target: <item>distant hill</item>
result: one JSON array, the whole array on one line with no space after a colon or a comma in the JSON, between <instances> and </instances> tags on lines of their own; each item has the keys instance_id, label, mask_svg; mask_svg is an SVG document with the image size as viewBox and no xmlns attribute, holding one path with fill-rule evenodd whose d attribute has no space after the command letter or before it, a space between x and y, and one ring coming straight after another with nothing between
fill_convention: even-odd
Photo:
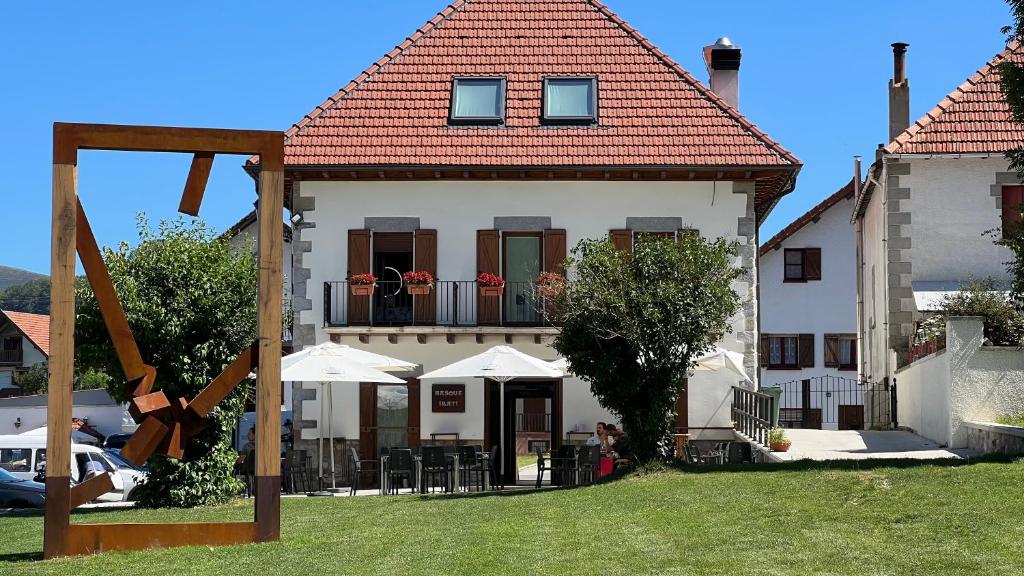
<instances>
[{"instance_id":1,"label":"distant hill","mask_svg":"<svg viewBox=\"0 0 1024 576\"><path fill-rule=\"evenodd\" d=\"M33 280L46 278L46 275L36 273L22 269L0 265L0 291L10 287L25 284Z\"/></svg>"}]
</instances>

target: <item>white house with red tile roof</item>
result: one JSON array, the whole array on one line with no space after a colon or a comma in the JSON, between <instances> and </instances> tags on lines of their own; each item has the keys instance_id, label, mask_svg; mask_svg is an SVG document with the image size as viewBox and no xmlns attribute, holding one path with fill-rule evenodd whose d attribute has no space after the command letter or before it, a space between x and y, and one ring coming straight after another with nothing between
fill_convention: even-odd
<instances>
[{"instance_id":1,"label":"white house with red tile roof","mask_svg":"<svg viewBox=\"0 0 1024 576\"><path fill-rule=\"evenodd\" d=\"M895 45L895 74L891 84L893 108L890 123L890 143L879 151L879 158L869 171L863 191L856 201L853 222L857 230L859 257L858 279L860 307L858 320L861 343L860 374L875 383L892 383L896 370L907 363L911 337L923 313L932 310L938 297L972 279L991 278L1004 286L1009 280L1003 263L1011 259L1010 251L993 243L1005 220L1019 220L1024 189L1003 154L1024 141L1024 127L1013 122L1000 88L999 64L1005 61L1024 62L1024 50L1014 41L918 121L909 123L909 83L905 75L905 45Z\"/></svg>"},{"instance_id":2,"label":"white house with red tile roof","mask_svg":"<svg viewBox=\"0 0 1024 576\"><path fill-rule=\"evenodd\" d=\"M856 187L852 180L760 246L758 268L760 279L760 353L761 387L782 387L780 423L785 427L836 429L864 429L863 391L857 379L856 292L856 250L854 228L850 220Z\"/></svg>"},{"instance_id":3,"label":"white house with red tile roof","mask_svg":"<svg viewBox=\"0 0 1024 576\"><path fill-rule=\"evenodd\" d=\"M0 390L17 388L14 382L14 373L27 370L34 365L48 360L49 348L49 316L29 313L9 311L0 311Z\"/></svg>"},{"instance_id":4,"label":"white house with red tile roof","mask_svg":"<svg viewBox=\"0 0 1024 576\"><path fill-rule=\"evenodd\" d=\"M610 237L621 249L630 250L634 234L700 234L737 240L747 277L734 285L744 303L721 347L744 354L748 374L757 377L757 227L781 196L792 190L801 163L738 112L740 49L724 39L705 49L713 92L596 0L457 0L287 131L285 173L294 225L294 340L296 348L330 339L419 363L425 372L504 343L545 360L557 358L550 344L558 329L542 318L532 284L541 271L559 271L565 255L580 239ZM573 431L591 431L598 420L614 420L591 395L588 384L570 376L562 380L506 386L505 404L513 409L502 432L497 388L474 380L453 382L465 397L454 412L432 402L433 384L414 380L387 396L407 398L400 409L389 409L374 385L336 387L334 432L370 458L384 447L450 439L491 447L502 433L539 432L548 446L560 444ZM677 427L703 439L732 439L730 408L735 375L701 372L692 379ZM294 388L297 445L311 448L321 425L316 383ZM402 272L427 269L437 279L431 294L410 296L401 282ZM502 275L507 281L501 297L481 296L474 281L483 272ZM354 296L346 279L370 271L381 280L372 296Z\"/></svg>"}]
</instances>

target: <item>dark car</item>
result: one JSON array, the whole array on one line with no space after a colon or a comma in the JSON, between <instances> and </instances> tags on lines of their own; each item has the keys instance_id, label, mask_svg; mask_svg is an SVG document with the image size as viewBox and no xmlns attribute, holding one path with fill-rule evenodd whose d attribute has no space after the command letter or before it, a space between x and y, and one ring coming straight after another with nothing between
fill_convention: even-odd
<instances>
[{"instance_id":1,"label":"dark car","mask_svg":"<svg viewBox=\"0 0 1024 576\"><path fill-rule=\"evenodd\" d=\"M107 437L104 442L103 448L110 448L121 449L127 442L131 435L129 434L117 433L119 434L113 434Z\"/></svg>"},{"instance_id":2,"label":"dark car","mask_svg":"<svg viewBox=\"0 0 1024 576\"><path fill-rule=\"evenodd\" d=\"M31 507L44 508L45 485L41 483L16 477L5 469L0 468L0 508L20 508Z\"/></svg>"}]
</instances>

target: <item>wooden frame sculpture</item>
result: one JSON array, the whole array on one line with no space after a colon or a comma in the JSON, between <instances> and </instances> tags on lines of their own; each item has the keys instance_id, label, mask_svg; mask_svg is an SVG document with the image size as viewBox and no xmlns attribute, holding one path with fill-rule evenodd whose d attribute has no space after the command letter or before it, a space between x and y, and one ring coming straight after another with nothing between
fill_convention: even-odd
<instances>
[{"instance_id":1,"label":"wooden frame sculpture","mask_svg":"<svg viewBox=\"0 0 1024 576\"><path fill-rule=\"evenodd\" d=\"M53 132L52 237L51 254L51 300L46 493L44 531L44 558L100 552L186 545L223 545L280 540L280 374L282 307L283 132L56 123ZM77 158L79 149L194 153L178 211L197 216L215 154L259 155L260 161L258 219L258 339L193 399L168 399L162 391L153 391L158 369L144 364L77 194ZM125 375L130 413L139 426L121 452L130 460L140 464L157 452L180 459L189 438L203 427L205 416L257 366L255 514L254 522L143 524L71 524L70 510L114 488L106 473L70 487L72 395L75 309L75 255L77 250Z\"/></svg>"}]
</instances>

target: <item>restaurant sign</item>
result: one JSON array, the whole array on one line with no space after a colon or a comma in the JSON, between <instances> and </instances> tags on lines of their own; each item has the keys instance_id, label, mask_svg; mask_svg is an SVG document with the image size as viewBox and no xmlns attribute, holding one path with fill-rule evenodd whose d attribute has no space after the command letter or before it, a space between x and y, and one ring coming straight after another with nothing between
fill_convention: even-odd
<instances>
[{"instance_id":1,"label":"restaurant sign","mask_svg":"<svg viewBox=\"0 0 1024 576\"><path fill-rule=\"evenodd\" d=\"M465 413L465 384L434 384L432 387L432 411L436 413Z\"/></svg>"}]
</instances>

